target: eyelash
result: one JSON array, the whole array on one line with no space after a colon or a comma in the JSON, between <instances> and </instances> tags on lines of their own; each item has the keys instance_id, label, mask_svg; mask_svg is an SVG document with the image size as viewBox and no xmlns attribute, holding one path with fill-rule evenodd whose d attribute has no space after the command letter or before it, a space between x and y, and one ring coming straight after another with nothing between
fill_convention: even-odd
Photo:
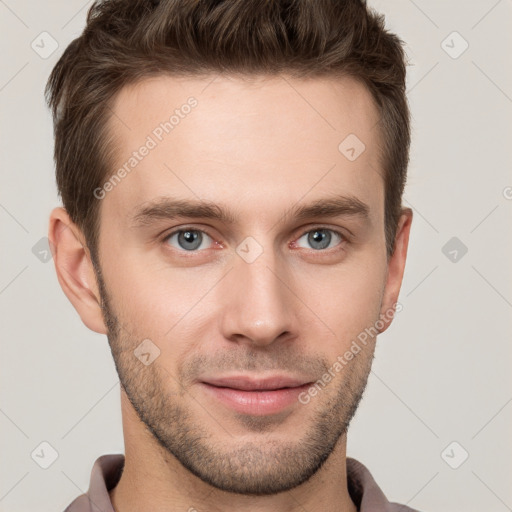
<instances>
[{"instance_id":1,"label":"eyelash","mask_svg":"<svg viewBox=\"0 0 512 512\"><path fill-rule=\"evenodd\" d=\"M340 237L341 241L335 246L329 249L323 249L319 250L311 249L309 250L319 253L329 253L340 249L340 246L345 242L349 242L348 237L344 234L327 226L317 225L301 233L297 240L309 233L318 230L329 231ZM209 232L203 229L194 228L193 226L184 226L167 234L163 237L162 242L165 243L174 235L181 232L190 231L199 232L205 234L213 240L216 240ZM176 249L179 252L192 254L200 252L203 250L188 251Z\"/></svg>"}]
</instances>

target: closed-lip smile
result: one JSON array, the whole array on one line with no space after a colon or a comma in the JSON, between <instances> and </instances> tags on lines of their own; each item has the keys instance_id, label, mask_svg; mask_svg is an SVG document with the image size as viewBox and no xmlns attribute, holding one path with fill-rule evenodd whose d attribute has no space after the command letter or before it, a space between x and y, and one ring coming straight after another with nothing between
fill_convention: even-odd
<instances>
[{"instance_id":1,"label":"closed-lip smile","mask_svg":"<svg viewBox=\"0 0 512 512\"><path fill-rule=\"evenodd\" d=\"M275 414L297 403L299 394L307 389L312 383L311 379L294 377L287 375L278 375L254 377L245 375L205 378L199 381L205 391L235 411L246 414L259 415Z\"/></svg>"}]
</instances>

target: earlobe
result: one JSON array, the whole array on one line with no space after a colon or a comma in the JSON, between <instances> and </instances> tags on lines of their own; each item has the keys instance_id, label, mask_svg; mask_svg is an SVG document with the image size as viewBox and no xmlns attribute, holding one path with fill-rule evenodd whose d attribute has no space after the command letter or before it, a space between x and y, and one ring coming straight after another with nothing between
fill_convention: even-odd
<instances>
[{"instance_id":1,"label":"earlobe","mask_svg":"<svg viewBox=\"0 0 512 512\"><path fill-rule=\"evenodd\" d=\"M412 221L413 213L410 208L404 208L399 220L396 233L394 251L389 259L387 276L380 314L381 324L384 324L380 332L384 332L390 325L395 315L402 307L394 307L397 303L405 268L409 238Z\"/></svg>"},{"instance_id":2,"label":"earlobe","mask_svg":"<svg viewBox=\"0 0 512 512\"><path fill-rule=\"evenodd\" d=\"M85 240L82 232L71 220L66 210L61 207L54 208L50 215L48 235L49 241L53 254L53 258L58 280L64 292L80 316L85 325L90 329L101 334L108 334L104 323L101 308L101 301L93 266L89 253L86 249Z\"/></svg>"}]
</instances>

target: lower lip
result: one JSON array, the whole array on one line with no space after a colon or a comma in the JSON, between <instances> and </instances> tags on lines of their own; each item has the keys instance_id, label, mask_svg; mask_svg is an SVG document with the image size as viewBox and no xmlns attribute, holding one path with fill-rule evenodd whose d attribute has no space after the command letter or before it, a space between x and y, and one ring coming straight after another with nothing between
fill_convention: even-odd
<instances>
[{"instance_id":1,"label":"lower lip","mask_svg":"<svg viewBox=\"0 0 512 512\"><path fill-rule=\"evenodd\" d=\"M300 394L308 389L311 384L306 384L300 387L284 388L276 390L256 391L248 391L215 386L202 382L201 384L203 388L221 402L240 413L255 415L267 415L277 413L297 402Z\"/></svg>"}]
</instances>

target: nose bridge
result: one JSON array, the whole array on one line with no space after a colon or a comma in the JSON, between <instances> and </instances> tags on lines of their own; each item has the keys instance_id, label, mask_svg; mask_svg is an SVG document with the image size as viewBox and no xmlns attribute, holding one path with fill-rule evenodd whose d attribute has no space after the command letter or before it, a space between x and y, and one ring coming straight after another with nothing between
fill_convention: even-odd
<instances>
[{"instance_id":1,"label":"nose bridge","mask_svg":"<svg viewBox=\"0 0 512 512\"><path fill-rule=\"evenodd\" d=\"M229 282L224 283L227 287L226 294L229 298L225 303L222 329L225 337L232 340L245 338L253 344L264 345L270 344L283 333L291 333L293 329L292 321L293 317L292 311L293 305L292 295L285 283L284 266L280 265L279 258L271 249L256 246L253 240L246 240L238 246L234 261L234 266L229 275Z\"/></svg>"}]
</instances>

